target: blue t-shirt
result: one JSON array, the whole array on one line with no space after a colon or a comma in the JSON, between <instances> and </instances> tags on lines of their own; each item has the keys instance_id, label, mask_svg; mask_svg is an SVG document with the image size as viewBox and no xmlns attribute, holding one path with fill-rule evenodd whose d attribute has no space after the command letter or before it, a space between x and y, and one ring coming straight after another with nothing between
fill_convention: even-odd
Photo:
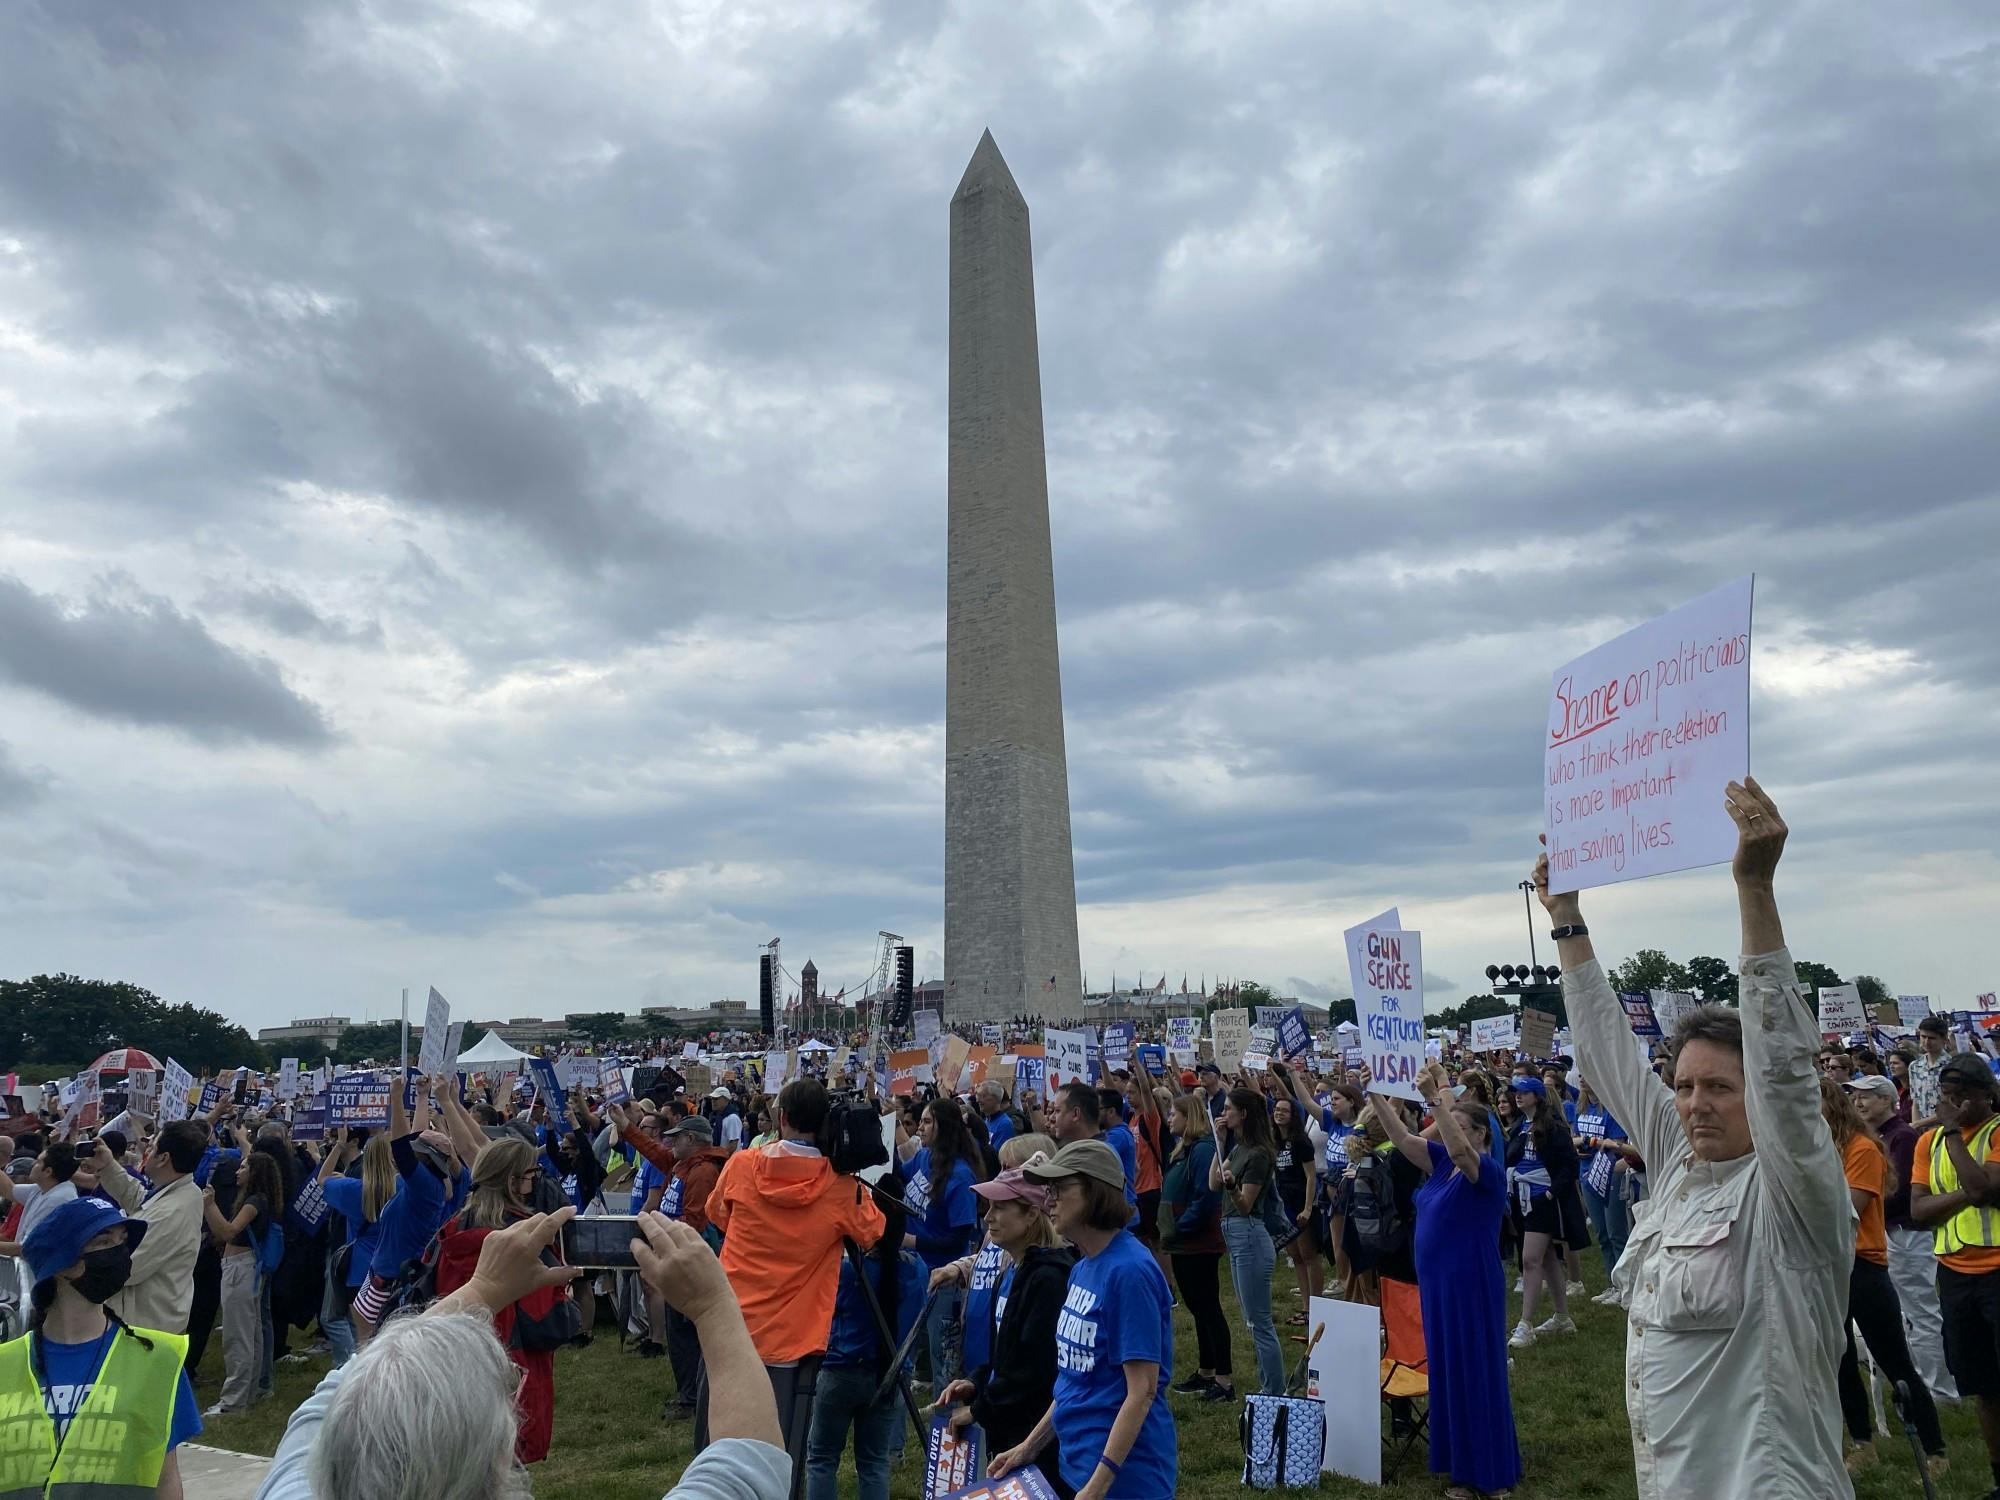
<instances>
[{"instance_id":1,"label":"blue t-shirt","mask_svg":"<svg viewBox=\"0 0 2000 1500\"><path fill-rule=\"evenodd\" d=\"M1165 1500L1175 1494L1177 1478L1177 1432L1164 1394L1172 1376L1173 1342L1171 1300L1166 1280L1150 1252L1130 1231L1121 1231L1101 1253L1077 1260L1057 1327L1057 1373L1053 1402L1063 1477L1073 1488L1083 1488L1095 1470L1126 1393L1125 1361L1152 1361L1159 1365L1155 1394L1133 1446L1108 1490L1109 1500Z\"/></svg>"},{"instance_id":2,"label":"blue t-shirt","mask_svg":"<svg viewBox=\"0 0 2000 1500\"><path fill-rule=\"evenodd\" d=\"M921 1227L913 1230L918 1239L917 1252L928 1268L935 1269L959 1258L965 1251L978 1218L971 1165L962 1159L954 1163L946 1183L932 1183L930 1149L919 1148L907 1165L904 1200L913 1213L920 1215Z\"/></svg>"},{"instance_id":3,"label":"blue t-shirt","mask_svg":"<svg viewBox=\"0 0 2000 1500\"><path fill-rule=\"evenodd\" d=\"M1129 1205L1133 1205L1133 1212L1128 1222L1128 1227L1135 1226L1139 1218L1136 1206L1136 1144L1130 1128L1121 1122L1113 1125L1105 1133L1103 1139L1116 1153L1123 1169L1125 1195Z\"/></svg>"},{"instance_id":4,"label":"blue t-shirt","mask_svg":"<svg viewBox=\"0 0 2000 1500\"><path fill-rule=\"evenodd\" d=\"M643 1206L652 1189L666 1186L668 1178L650 1159L642 1159L634 1180L633 1195L633 1212L638 1212ZM660 1211L666 1213L664 1195ZM671 1217L678 1217L678 1212L667 1215Z\"/></svg>"},{"instance_id":5,"label":"blue t-shirt","mask_svg":"<svg viewBox=\"0 0 2000 1500\"><path fill-rule=\"evenodd\" d=\"M1579 1137L1621 1141L1629 1139L1627 1133L1600 1103L1594 1102L1589 1109L1578 1112L1572 1132ZM1614 1154L1598 1147L1586 1151L1581 1164L1583 1181L1601 1197L1608 1195L1617 1158Z\"/></svg>"},{"instance_id":6,"label":"blue t-shirt","mask_svg":"<svg viewBox=\"0 0 2000 1500\"><path fill-rule=\"evenodd\" d=\"M370 1270L379 1239L381 1221L365 1222L363 1182L359 1177L335 1176L323 1183L323 1193L327 1202L341 1217L346 1229L344 1244L354 1245L347 1276L348 1287L359 1287Z\"/></svg>"},{"instance_id":7,"label":"blue t-shirt","mask_svg":"<svg viewBox=\"0 0 2000 1500\"><path fill-rule=\"evenodd\" d=\"M1015 1135L1016 1128L1011 1114L1004 1110L986 1120L990 1147L997 1153L1004 1143Z\"/></svg>"},{"instance_id":8,"label":"blue t-shirt","mask_svg":"<svg viewBox=\"0 0 2000 1500\"><path fill-rule=\"evenodd\" d=\"M1349 1164L1344 1145L1346 1138L1356 1130L1353 1125L1339 1123L1330 1108L1322 1108L1321 1113L1321 1124L1327 1139L1324 1156L1324 1168L1321 1180L1322 1188L1328 1186L1329 1180L1339 1178Z\"/></svg>"},{"instance_id":9,"label":"blue t-shirt","mask_svg":"<svg viewBox=\"0 0 2000 1500\"><path fill-rule=\"evenodd\" d=\"M83 1406L114 1340L102 1337L74 1344L43 1339L45 1408L54 1426L58 1445L62 1442L73 1416ZM167 1444L169 1452L202 1431L199 1409L185 1368L179 1373Z\"/></svg>"},{"instance_id":10,"label":"blue t-shirt","mask_svg":"<svg viewBox=\"0 0 2000 1500\"><path fill-rule=\"evenodd\" d=\"M686 1178L677 1176L668 1180L664 1189L658 1211L668 1218L679 1220L684 1217L684 1202Z\"/></svg>"},{"instance_id":11,"label":"blue t-shirt","mask_svg":"<svg viewBox=\"0 0 2000 1500\"><path fill-rule=\"evenodd\" d=\"M963 1368L969 1372L988 1364L991 1357L991 1335L999 1317L995 1307L996 1289L1003 1271L1011 1264L998 1244L988 1240L980 1249L973 1264L963 1317Z\"/></svg>"}]
</instances>

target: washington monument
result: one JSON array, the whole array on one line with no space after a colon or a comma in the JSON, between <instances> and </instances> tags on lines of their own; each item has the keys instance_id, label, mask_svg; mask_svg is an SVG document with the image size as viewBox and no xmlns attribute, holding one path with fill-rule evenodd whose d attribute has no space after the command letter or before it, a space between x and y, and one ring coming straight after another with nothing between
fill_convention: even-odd
<instances>
[{"instance_id":1,"label":"washington monument","mask_svg":"<svg viewBox=\"0 0 2000 1500\"><path fill-rule=\"evenodd\" d=\"M1028 209L989 131L983 135L950 204L950 262L946 814L944 958L947 1020L997 1019L1024 1012L1073 1016L1081 1003L1080 968Z\"/></svg>"}]
</instances>

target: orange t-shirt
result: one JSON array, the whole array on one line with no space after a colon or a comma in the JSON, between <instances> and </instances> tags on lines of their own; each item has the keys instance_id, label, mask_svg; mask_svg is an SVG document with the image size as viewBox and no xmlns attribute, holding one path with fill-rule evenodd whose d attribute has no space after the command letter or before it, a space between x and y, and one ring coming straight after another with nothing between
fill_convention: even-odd
<instances>
[{"instance_id":1,"label":"orange t-shirt","mask_svg":"<svg viewBox=\"0 0 2000 1500\"><path fill-rule=\"evenodd\" d=\"M1857 1134L1848 1141L1842 1161L1848 1187L1869 1194L1868 1201L1861 1211L1857 1229L1855 1255L1885 1268L1887 1264L1884 1201L1888 1164L1884 1151L1865 1135Z\"/></svg>"},{"instance_id":2,"label":"orange t-shirt","mask_svg":"<svg viewBox=\"0 0 2000 1500\"><path fill-rule=\"evenodd\" d=\"M1969 1247L1938 1257L1940 1263L1965 1274L1982 1274L2000 1271L2000 1247ZM1922 1133L1914 1151L1912 1165L1912 1183L1931 1190L1931 1152L1936 1131L1934 1127ZM1987 1161L2000 1161L2000 1131L1996 1131L1988 1141Z\"/></svg>"}]
</instances>

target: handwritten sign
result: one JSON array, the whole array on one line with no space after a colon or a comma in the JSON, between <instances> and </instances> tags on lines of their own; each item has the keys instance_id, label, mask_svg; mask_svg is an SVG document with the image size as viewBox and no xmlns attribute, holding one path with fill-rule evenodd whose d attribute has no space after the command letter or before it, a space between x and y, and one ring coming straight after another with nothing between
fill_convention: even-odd
<instances>
[{"instance_id":1,"label":"handwritten sign","mask_svg":"<svg viewBox=\"0 0 2000 1500\"><path fill-rule=\"evenodd\" d=\"M1725 784L1748 775L1750 661L1753 578L1747 576L1650 621L1566 664L1554 674L1545 742L1544 815L1551 892L1567 892L1727 861L1734 855L1738 832L1724 805Z\"/></svg>"},{"instance_id":2,"label":"handwritten sign","mask_svg":"<svg viewBox=\"0 0 2000 1500\"><path fill-rule=\"evenodd\" d=\"M162 1123L187 1118L189 1110L190 1096L194 1081L191 1073L170 1056L166 1062L161 1084L159 1116Z\"/></svg>"},{"instance_id":3,"label":"handwritten sign","mask_svg":"<svg viewBox=\"0 0 2000 1500\"><path fill-rule=\"evenodd\" d=\"M1172 1017L1167 1020L1167 1049L1175 1064L1183 1068L1191 1068L1196 1060L1200 1037L1200 1017Z\"/></svg>"},{"instance_id":4,"label":"handwritten sign","mask_svg":"<svg viewBox=\"0 0 2000 1500\"><path fill-rule=\"evenodd\" d=\"M1869 1024L1857 985L1852 984L1820 987L1818 991L1818 1008L1821 1035L1845 1035L1865 1030Z\"/></svg>"},{"instance_id":5,"label":"handwritten sign","mask_svg":"<svg viewBox=\"0 0 2000 1500\"><path fill-rule=\"evenodd\" d=\"M419 1072L426 1078L434 1077L443 1072L448 1061L455 1060L447 1052L450 1011L449 1002L432 986L428 992L426 1012L418 1060Z\"/></svg>"},{"instance_id":6,"label":"handwritten sign","mask_svg":"<svg viewBox=\"0 0 2000 1500\"><path fill-rule=\"evenodd\" d=\"M1653 1012L1663 1037L1671 1037L1683 1016L1695 1009L1698 1003L1690 993L1655 990L1648 992Z\"/></svg>"},{"instance_id":7,"label":"handwritten sign","mask_svg":"<svg viewBox=\"0 0 2000 1500\"><path fill-rule=\"evenodd\" d=\"M276 1097L288 1101L298 1093L300 1067L298 1058L283 1058L281 1063L278 1081L276 1087Z\"/></svg>"},{"instance_id":8,"label":"handwritten sign","mask_svg":"<svg viewBox=\"0 0 2000 1500\"><path fill-rule=\"evenodd\" d=\"M1529 1057L1537 1059L1550 1059L1556 1056L1555 1041L1555 1019L1552 1013L1524 1007L1520 1017L1520 1052Z\"/></svg>"},{"instance_id":9,"label":"handwritten sign","mask_svg":"<svg viewBox=\"0 0 2000 1500\"><path fill-rule=\"evenodd\" d=\"M1209 1019L1215 1061L1225 1075L1241 1071L1244 1053L1250 1048L1250 1012L1244 1009L1216 1010Z\"/></svg>"},{"instance_id":10,"label":"handwritten sign","mask_svg":"<svg viewBox=\"0 0 2000 1500\"><path fill-rule=\"evenodd\" d=\"M1364 926L1346 932L1350 966L1365 1060L1373 1091L1406 1099L1421 1098L1414 1081L1426 1061L1420 935L1413 931Z\"/></svg>"},{"instance_id":11,"label":"handwritten sign","mask_svg":"<svg viewBox=\"0 0 2000 1500\"><path fill-rule=\"evenodd\" d=\"M1471 1049L1481 1052L1508 1049L1515 1047L1518 1035L1515 1017L1511 1014L1495 1017L1475 1018L1470 1021Z\"/></svg>"},{"instance_id":12,"label":"handwritten sign","mask_svg":"<svg viewBox=\"0 0 2000 1500\"><path fill-rule=\"evenodd\" d=\"M1932 1012L1928 995L1897 995L1896 1001L1899 1023L1906 1027L1915 1027Z\"/></svg>"},{"instance_id":13,"label":"handwritten sign","mask_svg":"<svg viewBox=\"0 0 2000 1500\"><path fill-rule=\"evenodd\" d=\"M1074 1081L1090 1082L1089 1039L1083 1032L1052 1029L1044 1029L1047 1089L1054 1091Z\"/></svg>"}]
</instances>

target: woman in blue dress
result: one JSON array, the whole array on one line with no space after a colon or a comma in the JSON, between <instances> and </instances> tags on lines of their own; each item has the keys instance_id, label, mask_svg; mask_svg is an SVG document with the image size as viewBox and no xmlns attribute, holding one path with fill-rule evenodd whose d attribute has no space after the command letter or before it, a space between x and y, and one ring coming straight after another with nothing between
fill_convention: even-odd
<instances>
[{"instance_id":1,"label":"woman in blue dress","mask_svg":"<svg viewBox=\"0 0 2000 1500\"><path fill-rule=\"evenodd\" d=\"M1418 1075L1417 1086L1434 1115L1433 1131L1412 1135L1395 1108L1379 1098L1376 1113L1397 1149L1428 1176L1416 1196L1414 1245L1429 1372L1430 1468L1451 1478L1446 1500L1508 1496L1522 1474L1508 1382L1506 1285L1499 1253L1499 1230L1506 1211L1506 1174L1494 1152L1485 1108L1473 1102L1453 1103L1444 1069L1433 1061Z\"/></svg>"}]
</instances>

